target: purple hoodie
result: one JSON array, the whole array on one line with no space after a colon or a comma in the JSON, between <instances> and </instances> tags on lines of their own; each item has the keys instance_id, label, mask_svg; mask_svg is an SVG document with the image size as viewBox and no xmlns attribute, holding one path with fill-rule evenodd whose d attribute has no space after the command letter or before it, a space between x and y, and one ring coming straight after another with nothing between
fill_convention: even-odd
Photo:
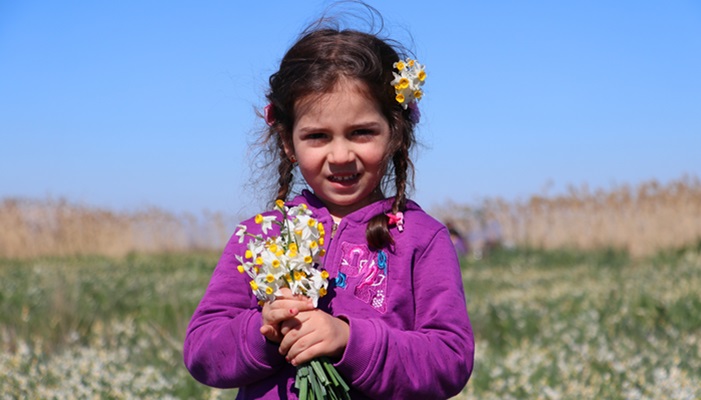
<instances>
[{"instance_id":1,"label":"purple hoodie","mask_svg":"<svg viewBox=\"0 0 701 400\"><path fill-rule=\"evenodd\" d=\"M447 229L427 214L415 203L409 201L404 216L404 232L390 229L396 244L385 250L386 258L368 248L365 237L366 224L374 215L391 210L391 198L368 205L344 217L336 228L333 239L327 233L326 254L323 266L332 277L328 295L320 299L319 308L335 316L343 316L349 321L350 335L343 357L334 364L350 386L352 399L439 399L453 397L463 389L473 369L474 339L467 312L459 263ZM248 275L239 273L235 256L245 254L245 243L239 244L235 235L228 243L188 327L184 345L184 362L194 378L207 385L223 388L239 387L238 399L296 399L298 393L294 387L295 369L278 352L278 345L266 340L259 332L262 322L260 308L250 288ZM288 205L307 204L329 234L334 230L332 216L313 193L306 191ZM259 233L261 228L250 219L242 223L253 233Z\"/></svg>"}]
</instances>

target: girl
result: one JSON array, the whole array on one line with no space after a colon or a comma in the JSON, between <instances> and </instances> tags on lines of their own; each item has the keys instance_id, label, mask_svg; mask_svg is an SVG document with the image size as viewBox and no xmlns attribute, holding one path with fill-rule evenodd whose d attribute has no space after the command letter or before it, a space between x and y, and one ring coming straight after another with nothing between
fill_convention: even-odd
<instances>
[{"instance_id":1,"label":"girl","mask_svg":"<svg viewBox=\"0 0 701 400\"><path fill-rule=\"evenodd\" d=\"M474 340L466 309L459 263L447 229L405 196L413 169L409 154L414 141L414 128L419 116L416 104L422 92L401 79L411 67L420 83L425 76L418 62L401 60L396 49L376 36L352 30L318 27L305 32L283 57L278 71L271 76L265 117L269 125L264 141L277 156L278 186L276 199L286 201L293 187L293 173L298 170L309 188L286 204L292 206L305 203L328 232L324 265L333 282L315 309L308 299L294 296L286 289L276 300L261 307L252 292L247 275L238 273L236 256L244 253L247 247L235 237L228 243L207 289L188 326L184 347L184 361L193 376L204 384L224 388L239 387L238 398L293 399L299 395L294 386L296 366L321 356L329 357L351 388L352 399L415 399L448 398L462 391L473 368ZM249 232L259 233L262 228L251 219L242 223ZM389 186L393 186L391 198L385 195Z\"/></svg>"}]
</instances>

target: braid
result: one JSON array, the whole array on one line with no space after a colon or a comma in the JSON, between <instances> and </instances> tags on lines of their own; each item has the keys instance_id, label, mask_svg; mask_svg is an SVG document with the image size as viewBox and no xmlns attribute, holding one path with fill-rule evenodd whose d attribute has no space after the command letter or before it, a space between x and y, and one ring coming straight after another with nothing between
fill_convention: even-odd
<instances>
[{"instance_id":1,"label":"braid","mask_svg":"<svg viewBox=\"0 0 701 400\"><path fill-rule=\"evenodd\" d=\"M395 152L393 159L395 178L396 193L392 209L393 213L401 212L405 211L407 198L406 197L407 176L410 162L407 146L403 146Z\"/></svg>"},{"instance_id":2,"label":"braid","mask_svg":"<svg viewBox=\"0 0 701 400\"><path fill-rule=\"evenodd\" d=\"M287 197L290 192L293 179L293 172L294 165L289 159L286 154L283 146L280 146L279 153L279 162L277 170L279 174L278 183L278 188L276 200L281 200L286 201Z\"/></svg>"},{"instance_id":3,"label":"braid","mask_svg":"<svg viewBox=\"0 0 701 400\"><path fill-rule=\"evenodd\" d=\"M395 178L396 193L392 207L392 213L403 212L406 208L406 191L408 171L411 164L407 146L403 145L394 154L392 160ZM366 239L371 249L378 250L384 248L394 243L388 224L388 217L383 212L374 216L368 223L366 230Z\"/></svg>"},{"instance_id":4,"label":"braid","mask_svg":"<svg viewBox=\"0 0 701 400\"><path fill-rule=\"evenodd\" d=\"M394 242L389 231L388 222L388 218L384 213L380 213L371 218L366 229L366 239L370 248L373 250L381 250Z\"/></svg>"}]
</instances>

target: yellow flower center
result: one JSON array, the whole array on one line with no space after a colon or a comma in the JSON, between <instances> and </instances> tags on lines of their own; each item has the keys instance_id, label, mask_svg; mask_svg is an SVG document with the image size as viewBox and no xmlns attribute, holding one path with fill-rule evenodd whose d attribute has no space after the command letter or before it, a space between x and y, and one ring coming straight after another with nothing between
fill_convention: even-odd
<instances>
[{"instance_id":1,"label":"yellow flower center","mask_svg":"<svg viewBox=\"0 0 701 400\"><path fill-rule=\"evenodd\" d=\"M267 274L266 276L266 280L268 283L272 283L275 279L275 277L271 274Z\"/></svg>"},{"instance_id":2,"label":"yellow flower center","mask_svg":"<svg viewBox=\"0 0 701 400\"><path fill-rule=\"evenodd\" d=\"M426 78L426 72L422 70L423 71L420 71L418 75L418 79L423 82Z\"/></svg>"},{"instance_id":3,"label":"yellow flower center","mask_svg":"<svg viewBox=\"0 0 701 400\"><path fill-rule=\"evenodd\" d=\"M273 294L274 290L270 287L266 287L265 292L269 295Z\"/></svg>"},{"instance_id":4,"label":"yellow flower center","mask_svg":"<svg viewBox=\"0 0 701 400\"><path fill-rule=\"evenodd\" d=\"M397 102L401 104L403 104L405 100L405 99L404 95L400 93L401 94L397 94L396 99Z\"/></svg>"},{"instance_id":5,"label":"yellow flower center","mask_svg":"<svg viewBox=\"0 0 701 400\"><path fill-rule=\"evenodd\" d=\"M261 214L257 214L254 219L256 224L261 224L263 221L263 216Z\"/></svg>"},{"instance_id":6,"label":"yellow flower center","mask_svg":"<svg viewBox=\"0 0 701 400\"><path fill-rule=\"evenodd\" d=\"M398 61L396 64L396 66L397 70L402 71L405 67L405 63L402 61Z\"/></svg>"},{"instance_id":7,"label":"yellow flower center","mask_svg":"<svg viewBox=\"0 0 701 400\"><path fill-rule=\"evenodd\" d=\"M243 265L238 265L238 267L237 268L240 273L244 273L245 271L245 267L244 269Z\"/></svg>"},{"instance_id":8,"label":"yellow flower center","mask_svg":"<svg viewBox=\"0 0 701 400\"><path fill-rule=\"evenodd\" d=\"M321 277L324 279L328 279L329 277L329 273L325 270L321 272Z\"/></svg>"},{"instance_id":9,"label":"yellow flower center","mask_svg":"<svg viewBox=\"0 0 701 400\"><path fill-rule=\"evenodd\" d=\"M253 255L250 249L247 249L245 252L245 257L246 259L250 259L254 256Z\"/></svg>"},{"instance_id":10,"label":"yellow flower center","mask_svg":"<svg viewBox=\"0 0 701 400\"><path fill-rule=\"evenodd\" d=\"M258 286L256 282L254 281L250 281L250 285L253 291L254 289L254 291L258 290Z\"/></svg>"}]
</instances>

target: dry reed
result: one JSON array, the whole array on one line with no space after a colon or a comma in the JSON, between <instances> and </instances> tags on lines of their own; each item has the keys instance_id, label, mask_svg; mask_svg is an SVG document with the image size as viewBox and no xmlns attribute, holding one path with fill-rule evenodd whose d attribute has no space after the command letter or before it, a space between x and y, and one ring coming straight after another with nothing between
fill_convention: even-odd
<instances>
[{"instance_id":1,"label":"dry reed","mask_svg":"<svg viewBox=\"0 0 701 400\"><path fill-rule=\"evenodd\" d=\"M0 202L0 258L27 258L43 256L64 256L97 254L111 256L122 256L131 252L162 252L221 249L233 230L232 219L221 213L205 213L198 217L192 214L177 215L155 208L129 212L117 212L71 203L64 199L54 200L6 199Z\"/></svg>"},{"instance_id":2,"label":"dry reed","mask_svg":"<svg viewBox=\"0 0 701 400\"><path fill-rule=\"evenodd\" d=\"M578 188L571 187L566 195L552 196L533 196L525 201L508 202L501 199L486 199L477 206L449 203L434 208L433 213L444 221L449 221L466 233L473 250L481 251L497 242L516 246L547 249L572 248L584 250L610 248L628 251L633 256L649 255L663 249L678 248L698 242L701 238L701 183L698 178L685 177L663 184L653 180L634 187L625 185L606 190L589 191L586 186ZM44 200L6 199L0 202L0 257L11 258L96 254L119 256L132 252L158 252L221 249L233 230L238 219L221 213L205 213L199 217L189 214L177 215L155 208L131 212L117 212L71 203L65 200Z\"/></svg>"},{"instance_id":3,"label":"dry reed","mask_svg":"<svg viewBox=\"0 0 701 400\"><path fill-rule=\"evenodd\" d=\"M600 189L592 192L585 186L578 188L570 187L566 195L552 196L533 196L526 201L507 202L501 199L487 199L477 206L450 204L440 206L434 212L446 221L450 220L464 231L471 233L473 247L479 248L497 236L502 243L523 247L550 249L566 248L587 250L594 249L615 249L627 251L634 257L650 255L661 250L679 248L697 243L701 238L701 183L698 178L688 176L663 184L653 180L634 187L623 185L607 190Z\"/></svg>"}]
</instances>

